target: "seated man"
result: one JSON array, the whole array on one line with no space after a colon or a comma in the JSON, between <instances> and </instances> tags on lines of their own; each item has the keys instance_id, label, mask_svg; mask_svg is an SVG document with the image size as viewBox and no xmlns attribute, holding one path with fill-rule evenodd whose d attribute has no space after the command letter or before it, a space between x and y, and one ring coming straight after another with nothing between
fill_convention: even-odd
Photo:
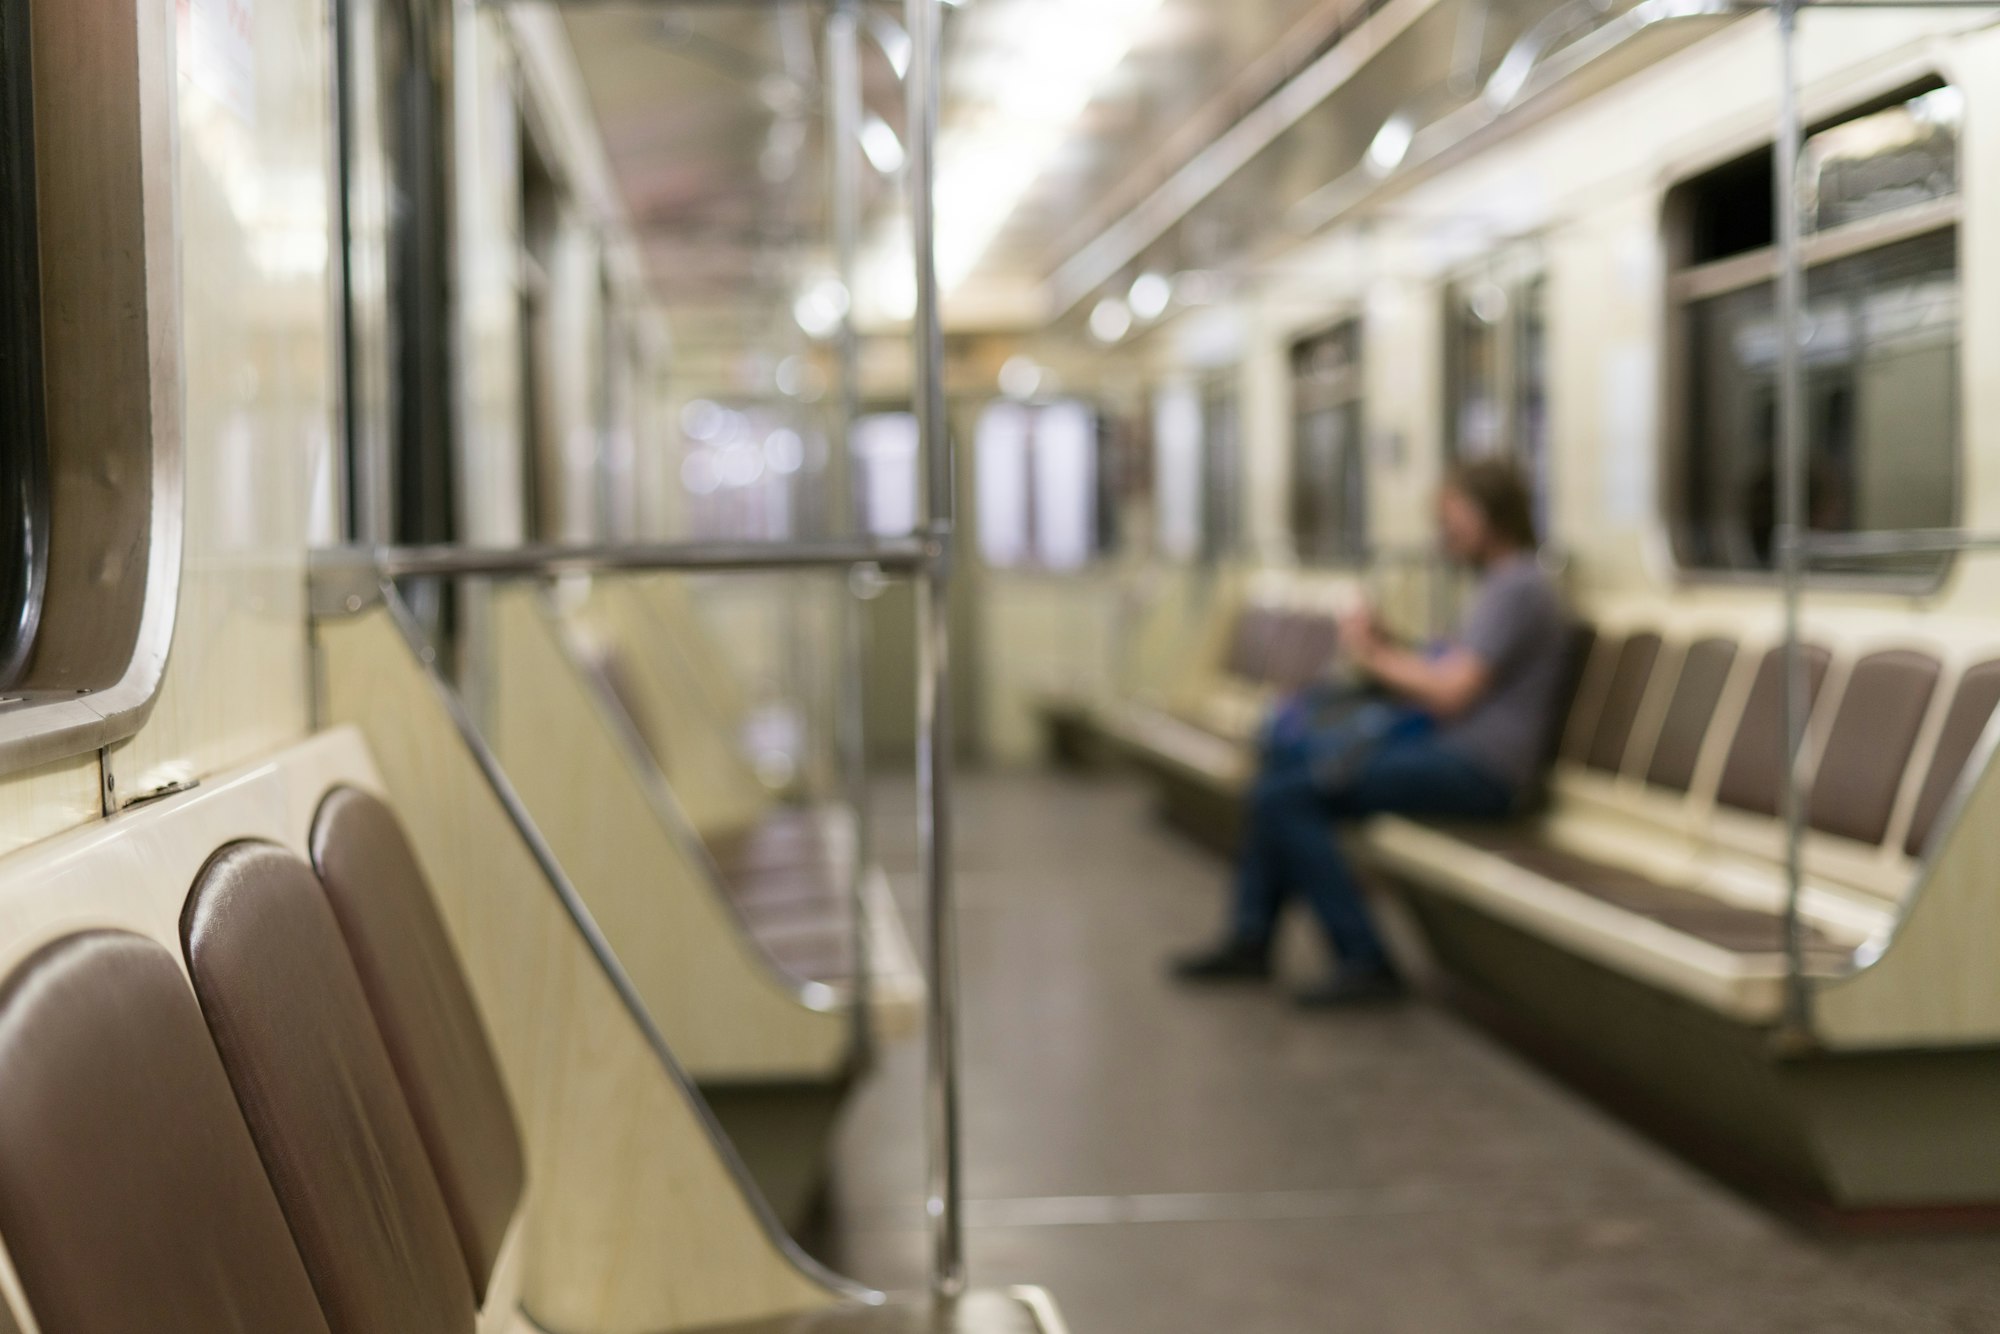
<instances>
[{"instance_id":1,"label":"seated man","mask_svg":"<svg viewBox=\"0 0 2000 1334\"><path fill-rule=\"evenodd\" d=\"M1439 493L1441 541L1449 556L1478 570L1479 584L1458 637L1429 653L1399 646L1384 636L1372 610L1364 607L1342 619L1341 661L1362 683L1325 697L1317 722L1309 703L1287 705L1268 733L1251 793L1230 924L1220 944L1175 961L1174 974L1186 981L1265 979L1280 911L1292 894L1302 896L1316 913L1337 962L1332 980L1299 996L1302 1004L1325 1005L1387 999L1403 988L1336 837L1336 826L1377 813L1497 819L1512 813L1537 781L1567 672L1568 621L1561 600L1534 557L1537 541L1527 489L1512 464L1483 459L1454 466Z\"/></svg>"}]
</instances>

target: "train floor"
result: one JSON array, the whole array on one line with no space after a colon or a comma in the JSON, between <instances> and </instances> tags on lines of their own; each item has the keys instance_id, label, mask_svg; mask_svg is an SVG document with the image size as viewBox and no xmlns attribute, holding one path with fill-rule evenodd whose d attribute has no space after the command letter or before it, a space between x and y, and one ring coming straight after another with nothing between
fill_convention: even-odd
<instances>
[{"instance_id":1,"label":"train floor","mask_svg":"<svg viewBox=\"0 0 2000 1334\"><path fill-rule=\"evenodd\" d=\"M1345 1015L1297 1013L1278 990L1186 993L1162 978L1161 958L1216 927L1225 866L1150 820L1143 791L1121 780L1024 773L965 776L957 800L964 976L965 1149L969 1264L978 1283L1038 1282L1053 1290L1076 1334L1292 1334L1297 1331L1662 1331L2000 1331L2000 1235L1843 1236L1803 1230L1705 1176L1449 1012L1427 1003ZM921 1044L889 1051L843 1121L822 1251L842 1269L879 1286L921 1286L928 1249L922 1227ZM881 851L907 907L915 892L909 785L890 783L877 801ZM1296 975L1315 965L1304 931L1288 942L1286 965Z\"/></svg>"}]
</instances>

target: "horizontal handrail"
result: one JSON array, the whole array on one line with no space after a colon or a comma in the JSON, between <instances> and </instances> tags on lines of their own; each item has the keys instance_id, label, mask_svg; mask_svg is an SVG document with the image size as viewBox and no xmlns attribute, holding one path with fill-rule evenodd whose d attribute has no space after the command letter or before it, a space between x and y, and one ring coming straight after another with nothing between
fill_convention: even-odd
<instances>
[{"instance_id":1,"label":"horizontal handrail","mask_svg":"<svg viewBox=\"0 0 2000 1334\"><path fill-rule=\"evenodd\" d=\"M613 571L733 572L825 569L834 571L872 564L888 572L909 573L923 569L932 557L932 544L920 538L792 543L762 542L704 542L613 544L533 544L514 547L473 547L447 544L414 546L364 546L325 548L309 553L314 574L364 572L383 579L419 576L473 576L493 578L545 578Z\"/></svg>"},{"instance_id":2,"label":"horizontal handrail","mask_svg":"<svg viewBox=\"0 0 2000 1334\"><path fill-rule=\"evenodd\" d=\"M1848 533L1807 532L1798 540L1802 553L1809 558L1881 559L1907 555L1948 554L1963 552L2000 551L2000 533L1956 528L1922 528Z\"/></svg>"}]
</instances>

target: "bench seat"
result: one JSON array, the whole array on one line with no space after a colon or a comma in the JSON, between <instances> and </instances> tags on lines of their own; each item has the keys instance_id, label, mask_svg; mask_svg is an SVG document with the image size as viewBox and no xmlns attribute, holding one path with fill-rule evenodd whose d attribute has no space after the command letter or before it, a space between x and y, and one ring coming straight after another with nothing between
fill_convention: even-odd
<instances>
[{"instance_id":1,"label":"bench seat","mask_svg":"<svg viewBox=\"0 0 2000 1334\"><path fill-rule=\"evenodd\" d=\"M1775 1022L1783 1004L1785 964L1781 913L1727 901L1710 893L1664 881L1555 846L1522 829L1432 825L1387 815L1371 821L1361 838L1369 862L1409 885L1449 896L1597 961L1743 1021ZM1842 970L1862 941L1835 935L1829 926L1808 926L1807 968L1827 975Z\"/></svg>"}]
</instances>

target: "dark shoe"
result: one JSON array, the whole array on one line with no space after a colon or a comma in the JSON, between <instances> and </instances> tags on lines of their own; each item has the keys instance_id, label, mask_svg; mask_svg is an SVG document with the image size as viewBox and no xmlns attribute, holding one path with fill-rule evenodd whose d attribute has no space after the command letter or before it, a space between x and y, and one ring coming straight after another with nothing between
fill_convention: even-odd
<instances>
[{"instance_id":1,"label":"dark shoe","mask_svg":"<svg viewBox=\"0 0 2000 1334\"><path fill-rule=\"evenodd\" d=\"M1268 948L1254 943L1232 940L1206 950L1179 956L1171 962L1171 975L1178 980L1197 983L1268 980L1272 972Z\"/></svg>"},{"instance_id":2,"label":"dark shoe","mask_svg":"<svg viewBox=\"0 0 2000 1334\"><path fill-rule=\"evenodd\" d=\"M1364 968L1341 968L1325 983L1299 991L1294 998L1296 1005L1306 1009L1340 1008L1391 1003L1407 998L1408 989L1400 975L1391 967L1376 966Z\"/></svg>"}]
</instances>

